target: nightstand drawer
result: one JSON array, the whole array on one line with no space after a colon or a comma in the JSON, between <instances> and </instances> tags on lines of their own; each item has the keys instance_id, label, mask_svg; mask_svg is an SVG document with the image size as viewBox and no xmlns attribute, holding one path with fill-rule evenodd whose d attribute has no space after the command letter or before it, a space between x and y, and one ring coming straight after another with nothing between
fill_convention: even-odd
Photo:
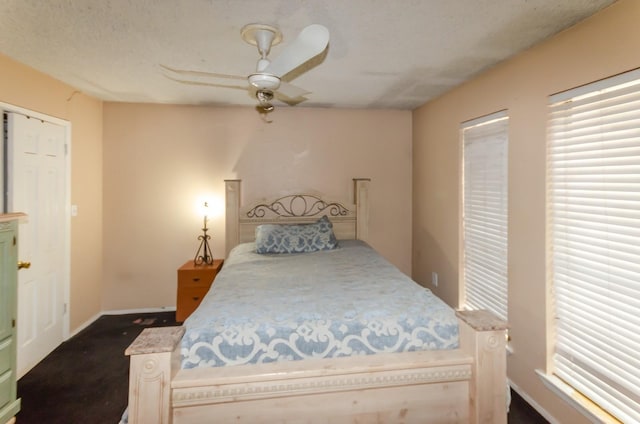
<instances>
[{"instance_id":1,"label":"nightstand drawer","mask_svg":"<svg viewBox=\"0 0 640 424\"><path fill-rule=\"evenodd\" d=\"M177 310L180 311L189 311L188 315L180 319L176 319L179 321L183 321L189 314L195 310L209 290L209 287L189 287L181 290L180 295L178 299Z\"/></svg>"},{"instance_id":2,"label":"nightstand drawer","mask_svg":"<svg viewBox=\"0 0 640 424\"><path fill-rule=\"evenodd\" d=\"M178 277L178 284L182 287L193 287L204 286L209 287L215 276L217 272L210 269L189 269L180 271Z\"/></svg>"}]
</instances>

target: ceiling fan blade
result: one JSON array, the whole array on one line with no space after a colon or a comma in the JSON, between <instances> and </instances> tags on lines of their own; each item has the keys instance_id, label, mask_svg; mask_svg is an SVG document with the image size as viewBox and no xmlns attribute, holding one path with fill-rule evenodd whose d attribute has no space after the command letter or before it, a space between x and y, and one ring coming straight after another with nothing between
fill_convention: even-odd
<instances>
[{"instance_id":1,"label":"ceiling fan blade","mask_svg":"<svg viewBox=\"0 0 640 424\"><path fill-rule=\"evenodd\" d=\"M294 99L302 97L310 93L309 91L289 83L281 80L279 88L276 90L278 94L280 94L290 99Z\"/></svg>"},{"instance_id":2,"label":"ceiling fan blade","mask_svg":"<svg viewBox=\"0 0 640 424\"><path fill-rule=\"evenodd\" d=\"M247 90L247 85L238 85L230 84L226 82L222 84L213 82L195 81L196 80L183 79L175 78L168 75L164 75L169 79L176 82L189 85L203 86L214 87L229 88L236 89Z\"/></svg>"},{"instance_id":3,"label":"ceiling fan blade","mask_svg":"<svg viewBox=\"0 0 640 424\"><path fill-rule=\"evenodd\" d=\"M275 92L274 93L274 97L281 102L286 104L290 106L294 106L303 102L307 100L307 98L306 97L302 97L290 98L277 91Z\"/></svg>"},{"instance_id":4,"label":"ceiling fan blade","mask_svg":"<svg viewBox=\"0 0 640 424\"><path fill-rule=\"evenodd\" d=\"M295 40L287 45L280 55L273 60L267 67L264 72L280 77L288 73L324 51L329 41L329 32L327 28L321 25L316 24L312 24L303 29Z\"/></svg>"},{"instance_id":5,"label":"ceiling fan blade","mask_svg":"<svg viewBox=\"0 0 640 424\"><path fill-rule=\"evenodd\" d=\"M231 80L246 81L247 77L243 76L224 74L199 71L175 69L161 64L159 66L161 67L165 76L176 81L187 82L187 79L196 82L208 83L213 79L226 79Z\"/></svg>"}]
</instances>

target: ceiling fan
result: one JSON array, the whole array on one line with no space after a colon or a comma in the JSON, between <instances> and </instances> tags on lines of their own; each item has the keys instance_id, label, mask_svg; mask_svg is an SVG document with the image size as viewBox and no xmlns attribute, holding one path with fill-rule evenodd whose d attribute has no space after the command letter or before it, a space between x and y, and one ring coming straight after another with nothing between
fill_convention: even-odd
<instances>
[{"instance_id":1,"label":"ceiling fan","mask_svg":"<svg viewBox=\"0 0 640 424\"><path fill-rule=\"evenodd\" d=\"M175 69L164 65L160 65L166 77L182 83L201 85L209 85L248 90L255 93L258 103L259 110L264 113L272 111L274 107L271 102L274 97L286 103L293 104L305 99L301 98L309 92L283 80L283 76L289 73L323 52L327 47L329 40L329 32L327 28L318 24L313 24L304 28L293 42L289 43L275 59L271 60L268 57L271 47L278 44L282 41L282 32L274 26L263 24L250 24L243 27L241 31L242 38L249 44L257 46L260 55L255 71L247 76L232 75L198 71ZM240 80L245 83L239 84Z\"/></svg>"}]
</instances>

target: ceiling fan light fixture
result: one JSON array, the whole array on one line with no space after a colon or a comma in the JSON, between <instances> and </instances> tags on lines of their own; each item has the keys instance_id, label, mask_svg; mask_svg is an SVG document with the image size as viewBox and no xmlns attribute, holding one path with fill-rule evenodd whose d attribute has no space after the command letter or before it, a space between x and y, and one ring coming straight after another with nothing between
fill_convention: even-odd
<instances>
[{"instance_id":1,"label":"ceiling fan light fixture","mask_svg":"<svg viewBox=\"0 0 640 424\"><path fill-rule=\"evenodd\" d=\"M273 111L274 109L273 105L270 102L274 96L272 91L268 90L259 90L255 93L259 103L259 108L263 111L261 112L267 113Z\"/></svg>"},{"instance_id":2,"label":"ceiling fan light fixture","mask_svg":"<svg viewBox=\"0 0 640 424\"><path fill-rule=\"evenodd\" d=\"M258 90L256 93L256 97L259 101L261 103L267 103L273 99L273 92L272 92L268 90Z\"/></svg>"}]
</instances>

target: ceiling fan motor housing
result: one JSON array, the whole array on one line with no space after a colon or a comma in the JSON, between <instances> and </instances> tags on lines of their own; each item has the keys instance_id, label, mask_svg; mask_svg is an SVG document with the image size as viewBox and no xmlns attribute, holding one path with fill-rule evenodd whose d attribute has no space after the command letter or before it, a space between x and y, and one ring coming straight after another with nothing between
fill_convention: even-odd
<instances>
[{"instance_id":1,"label":"ceiling fan motor housing","mask_svg":"<svg viewBox=\"0 0 640 424\"><path fill-rule=\"evenodd\" d=\"M280 79L276 76L270 74L262 73L256 73L249 75L248 80L251 85L259 90L269 90L273 91L277 89L280 85Z\"/></svg>"}]
</instances>

